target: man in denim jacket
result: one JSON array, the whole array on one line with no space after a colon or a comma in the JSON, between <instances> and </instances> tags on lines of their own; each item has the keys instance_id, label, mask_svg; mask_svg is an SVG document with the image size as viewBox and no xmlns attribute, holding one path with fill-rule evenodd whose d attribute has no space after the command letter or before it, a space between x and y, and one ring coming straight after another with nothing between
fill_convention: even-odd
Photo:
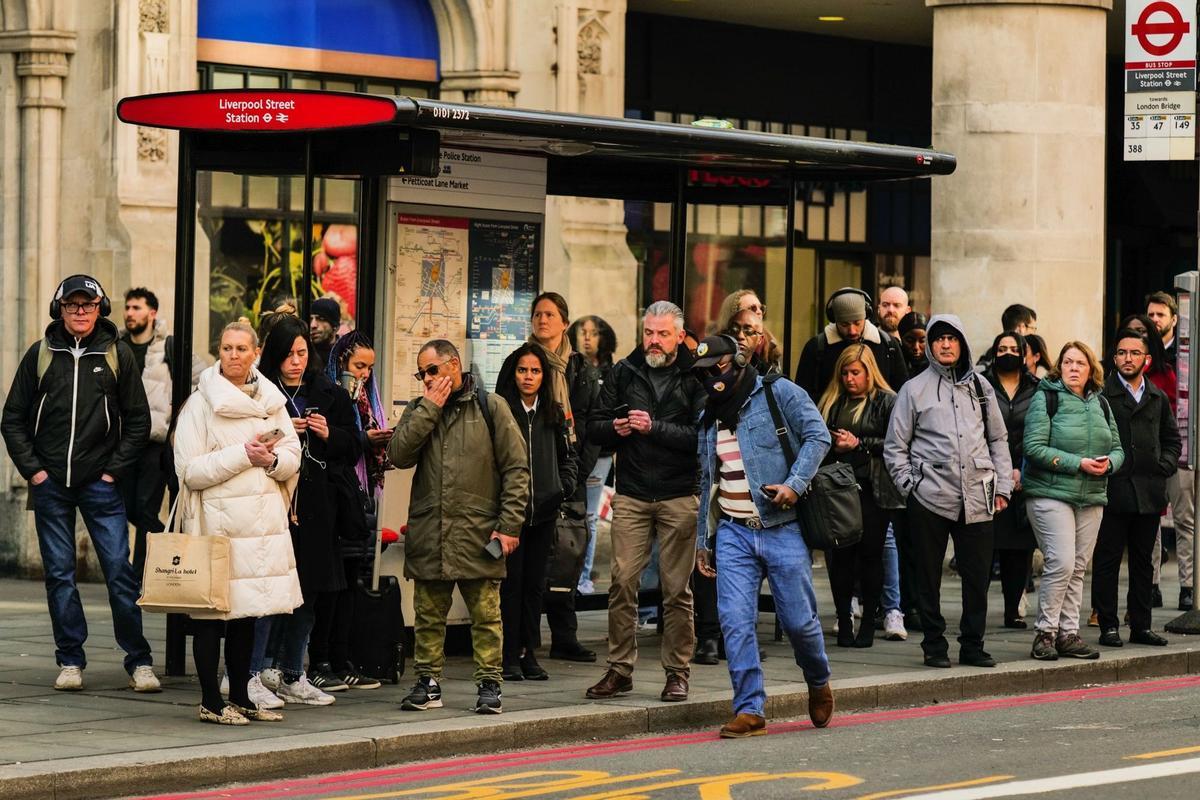
<instances>
[{"instance_id":1,"label":"man in denim jacket","mask_svg":"<svg viewBox=\"0 0 1200 800\"><path fill-rule=\"evenodd\" d=\"M732 336L712 336L699 343L693 370L706 389L707 403L701 418L698 445L701 477L696 566L703 575L717 578L718 610L734 694L734 718L719 730L724 739L765 734L765 691L755 632L758 590L764 576L769 579L778 617L792 646L809 688L809 715L816 727L828 725L834 704L829 682L830 672L812 584L810 554L797 521L795 505L805 491L832 442L826 425L806 391L783 378L766 387ZM787 464L765 392L773 391L797 457ZM710 520L710 505L718 521L714 532Z\"/></svg>"}]
</instances>

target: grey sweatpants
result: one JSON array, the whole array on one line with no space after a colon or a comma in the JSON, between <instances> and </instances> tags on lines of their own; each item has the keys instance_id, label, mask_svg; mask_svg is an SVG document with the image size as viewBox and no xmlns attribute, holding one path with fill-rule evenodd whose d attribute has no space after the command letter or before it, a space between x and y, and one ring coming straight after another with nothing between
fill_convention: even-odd
<instances>
[{"instance_id":1,"label":"grey sweatpants","mask_svg":"<svg viewBox=\"0 0 1200 800\"><path fill-rule=\"evenodd\" d=\"M1095 546L1104 508L1099 505L1079 507L1051 498L1029 497L1026 504L1027 512L1039 546L1045 556L1045 565L1039 587L1039 613L1035 628L1040 632L1058 633L1059 637L1079 632L1079 618L1083 595L1084 575Z\"/></svg>"}]
</instances>

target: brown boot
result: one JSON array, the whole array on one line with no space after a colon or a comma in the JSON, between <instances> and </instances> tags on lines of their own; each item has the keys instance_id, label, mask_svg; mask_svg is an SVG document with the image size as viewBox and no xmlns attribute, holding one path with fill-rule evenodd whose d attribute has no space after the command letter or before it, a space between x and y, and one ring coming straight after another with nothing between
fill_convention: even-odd
<instances>
[{"instance_id":1,"label":"brown boot","mask_svg":"<svg viewBox=\"0 0 1200 800\"><path fill-rule=\"evenodd\" d=\"M585 696L589 699L608 699L626 694L632 690L632 677L623 676L609 668L598 683L588 689Z\"/></svg>"},{"instance_id":2,"label":"brown boot","mask_svg":"<svg viewBox=\"0 0 1200 800\"><path fill-rule=\"evenodd\" d=\"M663 702L675 702L688 700L688 682L687 678L677 674L672 673L667 676L664 688L660 697Z\"/></svg>"},{"instance_id":3,"label":"brown boot","mask_svg":"<svg viewBox=\"0 0 1200 800\"><path fill-rule=\"evenodd\" d=\"M718 734L722 738L742 738L766 734L766 723L764 717L740 712L735 718L721 727Z\"/></svg>"},{"instance_id":4,"label":"brown boot","mask_svg":"<svg viewBox=\"0 0 1200 800\"><path fill-rule=\"evenodd\" d=\"M819 688L809 688L808 708L810 718L815 728L823 728L828 726L834 711L834 697L830 686L828 684Z\"/></svg>"}]
</instances>

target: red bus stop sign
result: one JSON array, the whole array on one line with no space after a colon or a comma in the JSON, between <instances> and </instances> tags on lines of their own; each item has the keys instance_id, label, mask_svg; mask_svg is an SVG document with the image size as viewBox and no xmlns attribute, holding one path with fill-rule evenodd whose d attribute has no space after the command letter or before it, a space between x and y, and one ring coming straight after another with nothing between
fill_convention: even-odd
<instances>
[{"instance_id":1,"label":"red bus stop sign","mask_svg":"<svg viewBox=\"0 0 1200 800\"><path fill-rule=\"evenodd\" d=\"M1174 4L1165 0L1158 0L1147 5L1143 10L1137 21L1131 26L1131 32L1137 39L1142 48L1149 54L1160 57L1169 55L1178 47L1191 27ZM1160 38L1157 43L1151 40L1151 36L1159 37L1164 36L1170 37L1164 42Z\"/></svg>"}]
</instances>

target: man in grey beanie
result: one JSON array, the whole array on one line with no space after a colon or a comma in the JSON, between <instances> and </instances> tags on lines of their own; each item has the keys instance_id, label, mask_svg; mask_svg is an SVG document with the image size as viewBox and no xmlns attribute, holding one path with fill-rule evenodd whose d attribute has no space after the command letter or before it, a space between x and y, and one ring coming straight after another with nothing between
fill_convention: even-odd
<instances>
[{"instance_id":1,"label":"man in grey beanie","mask_svg":"<svg viewBox=\"0 0 1200 800\"><path fill-rule=\"evenodd\" d=\"M908 376L905 360L898 340L875 325L868 317L872 302L868 294L858 289L846 287L838 290L831 295L824 309L828 322L823 331L808 341L803 350L796 367L795 382L807 391L814 401L819 398L833 376L834 365L843 350L852 343L861 343L870 348L883 375L892 389L897 392Z\"/></svg>"}]
</instances>

